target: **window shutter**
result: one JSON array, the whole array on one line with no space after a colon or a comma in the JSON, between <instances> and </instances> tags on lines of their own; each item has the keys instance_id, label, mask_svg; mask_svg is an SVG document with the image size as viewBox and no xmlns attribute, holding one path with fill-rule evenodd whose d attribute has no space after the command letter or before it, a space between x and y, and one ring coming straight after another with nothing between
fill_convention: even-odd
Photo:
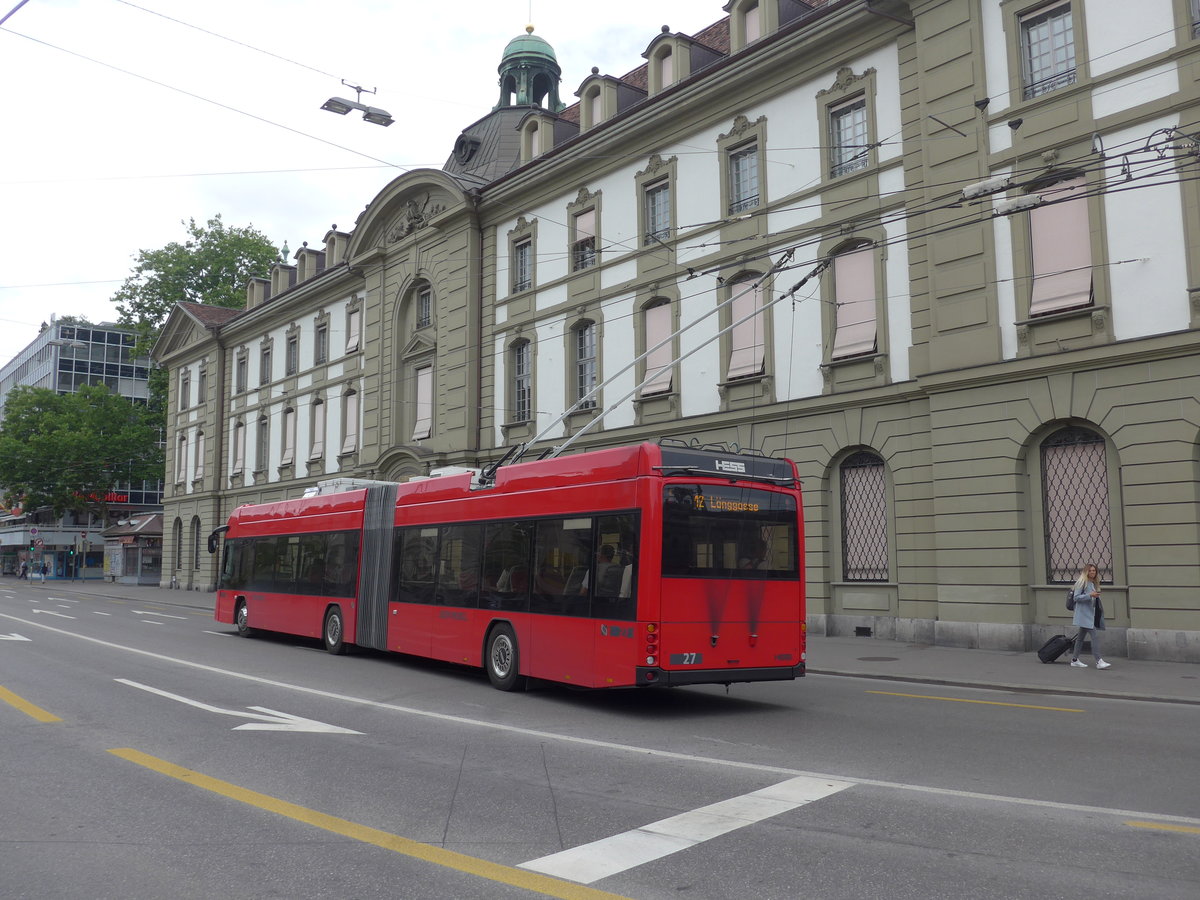
<instances>
[{"instance_id":1,"label":"window shutter","mask_svg":"<svg viewBox=\"0 0 1200 900\"><path fill-rule=\"evenodd\" d=\"M870 246L839 255L834 258L834 273L836 305L836 327L831 358L838 359L875 352L877 345L876 299L873 252Z\"/></svg>"},{"instance_id":2,"label":"window shutter","mask_svg":"<svg viewBox=\"0 0 1200 900\"><path fill-rule=\"evenodd\" d=\"M1051 203L1030 210L1030 223L1034 277L1030 311L1031 316L1090 305L1092 297L1091 247L1087 200L1082 194L1086 187L1086 179L1081 177L1055 185L1052 189L1042 192L1042 197Z\"/></svg>"},{"instance_id":3,"label":"window shutter","mask_svg":"<svg viewBox=\"0 0 1200 900\"><path fill-rule=\"evenodd\" d=\"M649 354L646 359L646 375L654 375L641 389L642 396L670 391L673 383L672 346L669 342ZM661 303L645 310L645 338L647 348L651 348L668 338L671 333L671 307L669 303ZM665 366L666 368L656 374L652 373Z\"/></svg>"},{"instance_id":4,"label":"window shutter","mask_svg":"<svg viewBox=\"0 0 1200 900\"><path fill-rule=\"evenodd\" d=\"M731 379L759 374L763 371L765 348L764 319L761 313L761 286L749 281L743 281L731 285L735 298L731 305L731 320L735 322L757 310L758 314L731 329L732 348L726 378Z\"/></svg>"}]
</instances>

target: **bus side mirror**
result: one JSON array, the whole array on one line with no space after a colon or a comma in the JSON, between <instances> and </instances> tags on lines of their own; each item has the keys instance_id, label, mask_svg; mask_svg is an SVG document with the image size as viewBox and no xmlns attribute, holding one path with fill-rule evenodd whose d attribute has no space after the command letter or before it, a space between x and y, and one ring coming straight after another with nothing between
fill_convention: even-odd
<instances>
[{"instance_id":1,"label":"bus side mirror","mask_svg":"<svg viewBox=\"0 0 1200 900\"><path fill-rule=\"evenodd\" d=\"M207 548L209 553L212 554L216 553L218 548L218 535L214 532L208 536L207 543Z\"/></svg>"}]
</instances>

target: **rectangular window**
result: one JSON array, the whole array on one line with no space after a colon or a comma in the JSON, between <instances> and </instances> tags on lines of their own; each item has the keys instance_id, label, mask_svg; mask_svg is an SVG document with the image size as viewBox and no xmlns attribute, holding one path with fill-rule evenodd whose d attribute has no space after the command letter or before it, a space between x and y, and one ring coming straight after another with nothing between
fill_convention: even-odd
<instances>
[{"instance_id":1,"label":"rectangular window","mask_svg":"<svg viewBox=\"0 0 1200 900\"><path fill-rule=\"evenodd\" d=\"M871 246L840 254L834 257L835 329L831 359L841 359L875 352L877 347L877 322L874 256Z\"/></svg>"},{"instance_id":2,"label":"rectangular window","mask_svg":"<svg viewBox=\"0 0 1200 900\"><path fill-rule=\"evenodd\" d=\"M745 37L745 43L750 43L757 40L761 37L760 15L759 4L755 3L746 7L743 14L743 25Z\"/></svg>"},{"instance_id":3,"label":"rectangular window","mask_svg":"<svg viewBox=\"0 0 1200 900\"><path fill-rule=\"evenodd\" d=\"M416 370L416 402L415 407L416 419L412 439L416 440L429 438L431 434L433 382L432 375L432 367L427 366Z\"/></svg>"},{"instance_id":4,"label":"rectangular window","mask_svg":"<svg viewBox=\"0 0 1200 900\"><path fill-rule=\"evenodd\" d=\"M1020 22L1024 99L1030 99L1075 82L1076 75L1072 13L1070 2L1052 5L1021 17Z\"/></svg>"},{"instance_id":5,"label":"rectangular window","mask_svg":"<svg viewBox=\"0 0 1200 900\"><path fill-rule=\"evenodd\" d=\"M237 358L235 364L235 392L242 393L246 391L248 386L248 361L245 353L241 353Z\"/></svg>"},{"instance_id":6,"label":"rectangular window","mask_svg":"<svg viewBox=\"0 0 1200 900\"><path fill-rule=\"evenodd\" d=\"M264 385L269 384L272 379L272 353L270 345L264 345L260 351L260 371L259 384Z\"/></svg>"},{"instance_id":7,"label":"rectangular window","mask_svg":"<svg viewBox=\"0 0 1200 900\"><path fill-rule=\"evenodd\" d=\"M176 482L182 482L186 479L187 465L187 458L188 442L186 437L180 437L178 443L176 473Z\"/></svg>"},{"instance_id":8,"label":"rectangular window","mask_svg":"<svg viewBox=\"0 0 1200 900\"><path fill-rule=\"evenodd\" d=\"M730 199L729 214L734 215L759 204L758 148L757 143L737 149L729 154L729 193Z\"/></svg>"},{"instance_id":9,"label":"rectangular window","mask_svg":"<svg viewBox=\"0 0 1200 900\"><path fill-rule=\"evenodd\" d=\"M269 419L265 415L258 420L256 439L256 452L255 471L261 472L266 470L269 459Z\"/></svg>"},{"instance_id":10,"label":"rectangular window","mask_svg":"<svg viewBox=\"0 0 1200 900\"><path fill-rule=\"evenodd\" d=\"M432 317L432 292L430 288L423 288L417 293L416 316L416 327L421 328L430 326Z\"/></svg>"},{"instance_id":11,"label":"rectangular window","mask_svg":"<svg viewBox=\"0 0 1200 900\"><path fill-rule=\"evenodd\" d=\"M283 422L283 445L280 465L290 465L294 462L295 452L295 433L296 417L294 409L289 408L284 411Z\"/></svg>"},{"instance_id":12,"label":"rectangular window","mask_svg":"<svg viewBox=\"0 0 1200 900\"><path fill-rule=\"evenodd\" d=\"M194 479L198 481L204 477L205 469L205 458L206 450L205 433L201 431L197 433L195 447Z\"/></svg>"},{"instance_id":13,"label":"rectangular window","mask_svg":"<svg viewBox=\"0 0 1200 900\"><path fill-rule=\"evenodd\" d=\"M180 411L186 410L190 404L190 373L185 369L180 371L179 382L179 388L178 407Z\"/></svg>"},{"instance_id":14,"label":"rectangular window","mask_svg":"<svg viewBox=\"0 0 1200 900\"><path fill-rule=\"evenodd\" d=\"M352 453L358 449L358 433L359 423L358 396L356 392L350 391L343 396L343 440L341 450L342 454Z\"/></svg>"},{"instance_id":15,"label":"rectangular window","mask_svg":"<svg viewBox=\"0 0 1200 900\"><path fill-rule=\"evenodd\" d=\"M299 335L289 335L286 342L285 363L285 375L293 375L297 373L299 365L298 351Z\"/></svg>"},{"instance_id":16,"label":"rectangular window","mask_svg":"<svg viewBox=\"0 0 1200 900\"><path fill-rule=\"evenodd\" d=\"M662 89L669 86L675 81L673 56L669 47L664 54L659 58L660 78Z\"/></svg>"},{"instance_id":17,"label":"rectangular window","mask_svg":"<svg viewBox=\"0 0 1200 900\"><path fill-rule=\"evenodd\" d=\"M245 451L246 447L245 426L243 422L238 422L234 428L233 437L233 459L232 474L240 474L244 471L245 465Z\"/></svg>"},{"instance_id":18,"label":"rectangular window","mask_svg":"<svg viewBox=\"0 0 1200 900\"><path fill-rule=\"evenodd\" d=\"M731 322L736 323L748 316L753 316L732 326L731 333L731 350L727 375L727 379L758 375L763 372L765 359L765 321L762 311L761 284L749 280L734 283L731 288L734 298L731 304Z\"/></svg>"},{"instance_id":19,"label":"rectangular window","mask_svg":"<svg viewBox=\"0 0 1200 900\"><path fill-rule=\"evenodd\" d=\"M830 145L831 175L835 177L868 167L868 139L866 97L858 98L836 106L830 109Z\"/></svg>"},{"instance_id":20,"label":"rectangular window","mask_svg":"<svg viewBox=\"0 0 1200 900\"><path fill-rule=\"evenodd\" d=\"M526 342L513 347L513 422L527 422L531 417L532 394L531 351L530 343Z\"/></svg>"},{"instance_id":21,"label":"rectangular window","mask_svg":"<svg viewBox=\"0 0 1200 900\"><path fill-rule=\"evenodd\" d=\"M1091 242L1085 178L1081 177L1058 183L1041 193L1045 204L1030 210L1030 230L1032 245L1033 285L1030 309L1030 317L1062 310L1087 306L1092 303Z\"/></svg>"},{"instance_id":22,"label":"rectangular window","mask_svg":"<svg viewBox=\"0 0 1200 900\"><path fill-rule=\"evenodd\" d=\"M362 326L362 312L361 308L356 308L348 311L347 324L347 333L346 352L350 353L358 350L360 345Z\"/></svg>"},{"instance_id":23,"label":"rectangular window","mask_svg":"<svg viewBox=\"0 0 1200 900\"><path fill-rule=\"evenodd\" d=\"M326 426L325 413L325 404L320 401L313 402L311 413L312 417L311 432L312 436L309 455L310 460L320 459L324 454Z\"/></svg>"},{"instance_id":24,"label":"rectangular window","mask_svg":"<svg viewBox=\"0 0 1200 900\"><path fill-rule=\"evenodd\" d=\"M651 379L645 383L641 390L643 396L667 392L673 388L673 359L672 344L668 339L672 332L672 320L671 305L665 302L646 308L645 313L645 333L646 349L650 351L645 361L646 375ZM657 349L651 349L660 343L664 344Z\"/></svg>"},{"instance_id":25,"label":"rectangular window","mask_svg":"<svg viewBox=\"0 0 1200 900\"><path fill-rule=\"evenodd\" d=\"M525 240L514 245L513 252L513 283L512 288L514 293L527 290L532 286L532 240Z\"/></svg>"},{"instance_id":26,"label":"rectangular window","mask_svg":"<svg viewBox=\"0 0 1200 900\"><path fill-rule=\"evenodd\" d=\"M576 329L576 399L581 400L596 387L597 377L596 330L594 324L583 325ZM580 409L593 409L597 404L593 396L580 404Z\"/></svg>"},{"instance_id":27,"label":"rectangular window","mask_svg":"<svg viewBox=\"0 0 1200 900\"><path fill-rule=\"evenodd\" d=\"M198 373L197 386L197 396L196 400L197 404L202 404L205 402L207 393L207 368L201 368Z\"/></svg>"},{"instance_id":28,"label":"rectangular window","mask_svg":"<svg viewBox=\"0 0 1200 900\"><path fill-rule=\"evenodd\" d=\"M670 201L670 181L662 181L646 187L644 197L644 213L646 233L644 243L653 243L657 241L663 241L670 236L671 224Z\"/></svg>"},{"instance_id":29,"label":"rectangular window","mask_svg":"<svg viewBox=\"0 0 1200 900\"><path fill-rule=\"evenodd\" d=\"M572 245L572 260L573 270L577 271L595 266L596 260L595 210L591 209L574 216L574 241Z\"/></svg>"},{"instance_id":30,"label":"rectangular window","mask_svg":"<svg viewBox=\"0 0 1200 900\"><path fill-rule=\"evenodd\" d=\"M314 363L319 365L328 362L329 338L328 324L323 322L317 326L314 335Z\"/></svg>"}]
</instances>

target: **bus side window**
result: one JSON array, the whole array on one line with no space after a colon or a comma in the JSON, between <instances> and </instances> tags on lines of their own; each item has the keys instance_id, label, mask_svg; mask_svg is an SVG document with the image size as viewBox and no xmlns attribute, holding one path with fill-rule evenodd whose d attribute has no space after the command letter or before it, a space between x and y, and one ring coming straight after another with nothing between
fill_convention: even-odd
<instances>
[{"instance_id":1,"label":"bus side window","mask_svg":"<svg viewBox=\"0 0 1200 900\"><path fill-rule=\"evenodd\" d=\"M400 577L398 587L398 599L403 602L432 603L434 599L434 587L437 534L437 528L407 528L400 531Z\"/></svg>"},{"instance_id":2,"label":"bus side window","mask_svg":"<svg viewBox=\"0 0 1200 900\"><path fill-rule=\"evenodd\" d=\"M638 519L632 514L598 517L595 538L598 577L592 596L591 614L592 618L631 620L636 617L636 552L638 545Z\"/></svg>"},{"instance_id":3,"label":"bus side window","mask_svg":"<svg viewBox=\"0 0 1200 900\"><path fill-rule=\"evenodd\" d=\"M486 525L484 533L483 572L483 583L480 596L480 607L513 611L528 611L530 582L529 573L530 535L531 527L528 523L512 522L495 522Z\"/></svg>"},{"instance_id":4,"label":"bus side window","mask_svg":"<svg viewBox=\"0 0 1200 900\"><path fill-rule=\"evenodd\" d=\"M480 551L482 540L482 527L478 525L456 525L442 528L439 548L436 602L443 605L472 608L479 605Z\"/></svg>"}]
</instances>

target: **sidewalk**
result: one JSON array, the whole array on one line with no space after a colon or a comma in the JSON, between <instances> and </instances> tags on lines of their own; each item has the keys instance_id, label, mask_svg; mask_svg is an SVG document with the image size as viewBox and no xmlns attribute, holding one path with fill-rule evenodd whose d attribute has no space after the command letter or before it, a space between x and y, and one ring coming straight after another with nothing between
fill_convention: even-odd
<instances>
[{"instance_id":1,"label":"sidewalk","mask_svg":"<svg viewBox=\"0 0 1200 900\"><path fill-rule=\"evenodd\" d=\"M808 636L808 672L812 675L850 676L894 682L1007 690L1019 693L1058 694L1200 705L1200 666L1193 664L1112 658L1109 670L1096 670L1091 656L1084 656L1088 669L1071 668L1066 654L1056 664L1041 664L1035 652L994 651L913 644L862 637ZM102 582L48 581L45 586L8 577L0 579L0 589L32 589L53 594L97 596L212 611L215 595L211 593Z\"/></svg>"}]
</instances>

